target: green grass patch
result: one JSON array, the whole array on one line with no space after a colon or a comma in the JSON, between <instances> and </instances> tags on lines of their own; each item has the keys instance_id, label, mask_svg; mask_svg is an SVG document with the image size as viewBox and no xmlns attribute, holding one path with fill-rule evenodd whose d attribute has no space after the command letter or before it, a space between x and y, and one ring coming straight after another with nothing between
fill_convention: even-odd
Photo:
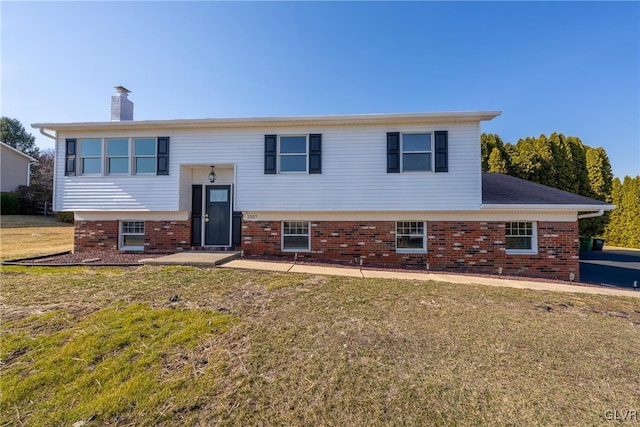
<instances>
[{"instance_id":1,"label":"green grass patch","mask_svg":"<svg viewBox=\"0 0 640 427\"><path fill-rule=\"evenodd\" d=\"M202 341L222 334L233 321L232 317L208 310L197 309L191 310L165 308L155 309L146 304L120 304L93 313L81 320L64 310L57 310L5 324L1 358L4 365L0 385L3 392L0 405L2 412L7 413L20 406L21 417L26 417L30 425L70 425L77 421L90 419L100 424L131 418L136 419L144 413L149 424L175 419L175 415L202 404L207 389L217 380L225 362L213 352L209 357L195 356L195 350Z\"/></svg>"},{"instance_id":2,"label":"green grass patch","mask_svg":"<svg viewBox=\"0 0 640 427\"><path fill-rule=\"evenodd\" d=\"M70 425L79 420L91 420L86 425L493 425L552 425L577 426L606 424L605 411L640 410L637 375L640 370L640 299L429 282L350 278L206 268L144 266L115 269L89 268L59 268L54 275L33 270L2 270L0 302L2 421L10 425Z\"/></svg>"}]
</instances>

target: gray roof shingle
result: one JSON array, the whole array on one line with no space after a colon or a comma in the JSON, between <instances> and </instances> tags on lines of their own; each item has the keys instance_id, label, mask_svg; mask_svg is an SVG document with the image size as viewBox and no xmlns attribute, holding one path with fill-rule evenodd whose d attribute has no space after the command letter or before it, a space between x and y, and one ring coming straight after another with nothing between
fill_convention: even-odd
<instances>
[{"instance_id":1,"label":"gray roof shingle","mask_svg":"<svg viewBox=\"0 0 640 427\"><path fill-rule=\"evenodd\" d=\"M482 200L483 204L527 204L534 205L538 204L559 205L592 205L595 207L611 206L608 203L596 200L522 179L497 173L485 173L482 174Z\"/></svg>"}]
</instances>

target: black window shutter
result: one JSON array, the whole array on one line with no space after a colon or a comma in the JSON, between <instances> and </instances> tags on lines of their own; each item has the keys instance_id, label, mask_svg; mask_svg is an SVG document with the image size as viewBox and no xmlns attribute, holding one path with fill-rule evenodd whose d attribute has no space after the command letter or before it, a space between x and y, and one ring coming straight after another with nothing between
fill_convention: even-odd
<instances>
[{"instance_id":1,"label":"black window shutter","mask_svg":"<svg viewBox=\"0 0 640 427\"><path fill-rule=\"evenodd\" d=\"M321 152L322 142L322 134L309 134L309 174L321 174L321 170L322 156Z\"/></svg>"},{"instance_id":2,"label":"black window shutter","mask_svg":"<svg viewBox=\"0 0 640 427\"><path fill-rule=\"evenodd\" d=\"M448 172L448 131L435 131L435 172Z\"/></svg>"},{"instance_id":3,"label":"black window shutter","mask_svg":"<svg viewBox=\"0 0 640 427\"><path fill-rule=\"evenodd\" d=\"M170 137L157 137L157 175L169 175L169 145Z\"/></svg>"},{"instance_id":4,"label":"black window shutter","mask_svg":"<svg viewBox=\"0 0 640 427\"><path fill-rule=\"evenodd\" d=\"M192 185L192 233L191 242L192 246L201 246L201 223L203 206L202 205L202 193L203 185Z\"/></svg>"},{"instance_id":5,"label":"black window shutter","mask_svg":"<svg viewBox=\"0 0 640 427\"><path fill-rule=\"evenodd\" d=\"M265 149L264 170L264 174L277 174L277 135L265 135Z\"/></svg>"},{"instance_id":6,"label":"black window shutter","mask_svg":"<svg viewBox=\"0 0 640 427\"><path fill-rule=\"evenodd\" d=\"M243 216L242 212L238 211L233 211L232 216L232 245L236 247L241 246L242 240L241 241L242 231L242 220Z\"/></svg>"},{"instance_id":7,"label":"black window shutter","mask_svg":"<svg viewBox=\"0 0 640 427\"><path fill-rule=\"evenodd\" d=\"M66 139L65 144L65 176L76 176L76 153L77 139Z\"/></svg>"},{"instance_id":8,"label":"black window shutter","mask_svg":"<svg viewBox=\"0 0 640 427\"><path fill-rule=\"evenodd\" d=\"M387 132L387 173L400 173L400 132Z\"/></svg>"}]
</instances>

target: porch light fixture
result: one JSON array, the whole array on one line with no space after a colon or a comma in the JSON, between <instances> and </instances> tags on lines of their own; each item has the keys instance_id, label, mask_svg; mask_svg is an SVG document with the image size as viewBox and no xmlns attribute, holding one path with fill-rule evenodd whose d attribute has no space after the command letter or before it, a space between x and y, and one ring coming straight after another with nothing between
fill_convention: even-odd
<instances>
[{"instance_id":1,"label":"porch light fixture","mask_svg":"<svg viewBox=\"0 0 640 427\"><path fill-rule=\"evenodd\" d=\"M216 175L214 169L215 168L212 164L210 173L208 174L208 178L211 183L214 183L216 179Z\"/></svg>"}]
</instances>

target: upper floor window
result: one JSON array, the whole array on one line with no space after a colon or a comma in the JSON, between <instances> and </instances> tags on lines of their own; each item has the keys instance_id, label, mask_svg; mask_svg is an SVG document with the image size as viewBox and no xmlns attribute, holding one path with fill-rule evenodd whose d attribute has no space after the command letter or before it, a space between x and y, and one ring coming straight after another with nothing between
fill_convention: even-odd
<instances>
[{"instance_id":1,"label":"upper floor window","mask_svg":"<svg viewBox=\"0 0 640 427\"><path fill-rule=\"evenodd\" d=\"M535 222L507 222L505 225L505 245L507 254L537 254L537 228Z\"/></svg>"},{"instance_id":2,"label":"upper floor window","mask_svg":"<svg viewBox=\"0 0 640 427\"><path fill-rule=\"evenodd\" d=\"M321 174L322 158L321 154L322 144L322 134L310 134L308 135L265 135L265 141L264 174L288 173L313 174Z\"/></svg>"},{"instance_id":3,"label":"upper floor window","mask_svg":"<svg viewBox=\"0 0 640 427\"><path fill-rule=\"evenodd\" d=\"M419 134L402 134L402 140L401 149L402 153L401 160L402 164L401 165L403 172L424 171L432 171L432 152L431 133L421 133Z\"/></svg>"},{"instance_id":4,"label":"upper floor window","mask_svg":"<svg viewBox=\"0 0 640 427\"><path fill-rule=\"evenodd\" d=\"M156 174L157 154L157 146L155 138L134 138L134 174Z\"/></svg>"},{"instance_id":5,"label":"upper floor window","mask_svg":"<svg viewBox=\"0 0 640 427\"><path fill-rule=\"evenodd\" d=\"M81 139L79 148L80 156L80 173L83 175L100 175L102 172L102 139Z\"/></svg>"},{"instance_id":6,"label":"upper floor window","mask_svg":"<svg viewBox=\"0 0 640 427\"><path fill-rule=\"evenodd\" d=\"M126 138L122 138L118 139L106 139L106 153L107 159L106 164L107 170L107 174L129 174L129 140Z\"/></svg>"},{"instance_id":7,"label":"upper floor window","mask_svg":"<svg viewBox=\"0 0 640 427\"><path fill-rule=\"evenodd\" d=\"M307 136L279 136L279 156L280 172L307 172L308 158L308 151Z\"/></svg>"},{"instance_id":8,"label":"upper floor window","mask_svg":"<svg viewBox=\"0 0 640 427\"><path fill-rule=\"evenodd\" d=\"M428 132L404 133L397 131L391 132L387 132L387 173L416 172L431 172L440 173L449 171L448 131L435 130Z\"/></svg>"},{"instance_id":9,"label":"upper floor window","mask_svg":"<svg viewBox=\"0 0 640 427\"><path fill-rule=\"evenodd\" d=\"M147 175L151 174L162 175L169 175L169 137L145 138L135 138L122 137L118 138L65 138L65 176L86 175L125 175L138 174Z\"/></svg>"}]
</instances>

